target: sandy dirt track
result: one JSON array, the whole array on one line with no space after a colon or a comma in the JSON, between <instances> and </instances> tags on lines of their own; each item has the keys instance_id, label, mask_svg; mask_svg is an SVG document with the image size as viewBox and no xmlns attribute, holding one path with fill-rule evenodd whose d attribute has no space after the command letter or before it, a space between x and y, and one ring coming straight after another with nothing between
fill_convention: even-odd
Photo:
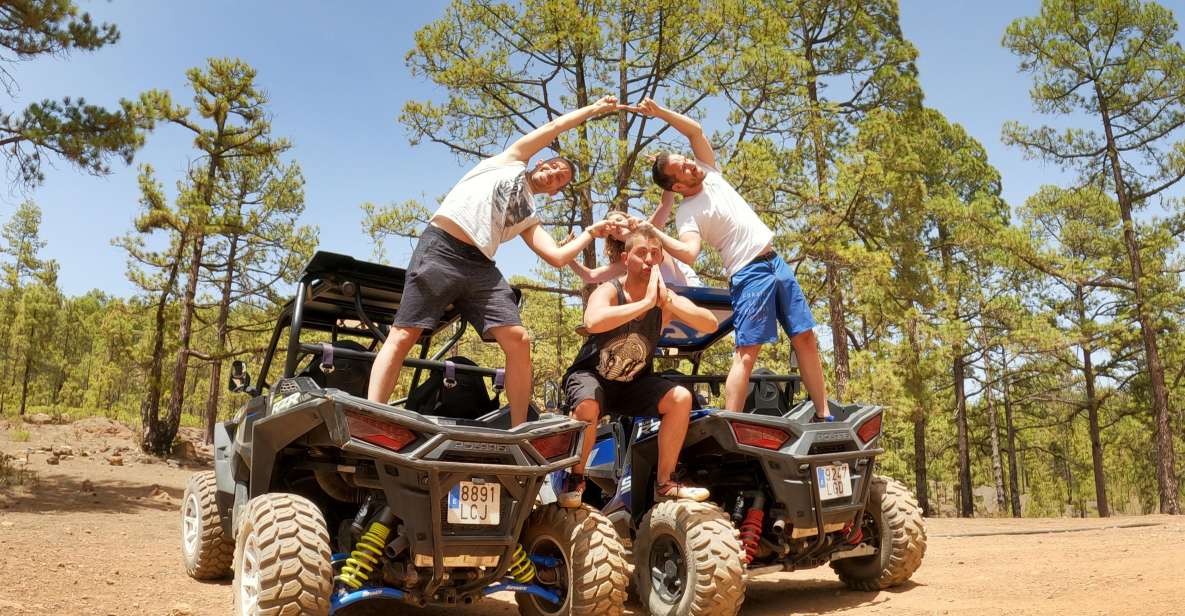
<instances>
[{"instance_id":1,"label":"sandy dirt track","mask_svg":"<svg viewBox=\"0 0 1185 616\"><path fill-rule=\"evenodd\" d=\"M121 454L124 466L111 466L107 457L132 443L127 428L98 419L81 425L24 427L33 433L30 442L11 442L8 426L0 424L0 448L38 476L34 483L0 489L0 616L121 615L223 616L231 612L230 582L204 583L187 578L180 561L178 503L192 468L146 459L130 451ZM929 545L925 561L910 583L892 590L873 593L846 591L828 568L762 577L751 582L742 612L744 616L902 614L1174 615L1185 613L1185 517L1151 516L1099 519L928 519ZM401 608L400 614L476 616L517 614L511 594L502 594L472 607L444 610ZM59 457L40 448L67 443L73 452ZM626 612L642 615L641 606L632 602ZM209 453L198 447L198 459Z\"/></svg>"}]
</instances>

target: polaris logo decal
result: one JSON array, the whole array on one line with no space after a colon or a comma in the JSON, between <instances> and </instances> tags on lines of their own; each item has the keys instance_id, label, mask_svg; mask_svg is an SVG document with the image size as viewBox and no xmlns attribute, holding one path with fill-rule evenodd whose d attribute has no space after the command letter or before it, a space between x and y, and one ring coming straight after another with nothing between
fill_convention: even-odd
<instances>
[{"instance_id":1,"label":"polaris logo decal","mask_svg":"<svg viewBox=\"0 0 1185 616\"><path fill-rule=\"evenodd\" d=\"M506 453L510 451L510 446L503 444L476 442L456 441L451 445L450 450L458 450L479 452L488 453Z\"/></svg>"},{"instance_id":2,"label":"polaris logo decal","mask_svg":"<svg viewBox=\"0 0 1185 616\"><path fill-rule=\"evenodd\" d=\"M849 440L849 433L845 431L825 431L823 432L816 432L814 440L817 442L831 442Z\"/></svg>"}]
</instances>

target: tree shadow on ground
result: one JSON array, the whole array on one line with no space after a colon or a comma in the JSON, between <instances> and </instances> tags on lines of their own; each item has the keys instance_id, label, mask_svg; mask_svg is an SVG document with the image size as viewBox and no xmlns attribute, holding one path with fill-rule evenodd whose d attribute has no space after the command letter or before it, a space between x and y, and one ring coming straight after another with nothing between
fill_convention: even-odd
<instances>
[{"instance_id":1,"label":"tree shadow on ground","mask_svg":"<svg viewBox=\"0 0 1185 616\"><path fill-rule=\"evenodd\" d=\"M742 611L742 616L781 616L788 613L808 615L821 615L881 604L889 601L891 595L909 591L920 585L912 581L908 581L896 587L881 591L867 592L850 590L837 580L817 579L759 579L749 582Z\"/></svg>"},{"instance_id":2,"label":"tree shadow on ground","mask_svg":"<svg viewBox=\"0 0 1185 616\"><path fill-rule=\"evenodd\" d=\"M75 477L54 474L50 475L41 474L33 484L0 490L0 506L5 511L13 513L74 513L83 512L106 513L130 513L148 510L165 511L178 511L183 490L148 482L102 479L83 480Z\"/></svg>"}]
</instances>

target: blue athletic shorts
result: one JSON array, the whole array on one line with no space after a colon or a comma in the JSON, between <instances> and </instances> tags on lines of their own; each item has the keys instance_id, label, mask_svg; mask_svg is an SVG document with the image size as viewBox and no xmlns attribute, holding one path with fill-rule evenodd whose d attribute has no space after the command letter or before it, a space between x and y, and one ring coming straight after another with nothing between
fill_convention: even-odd
<instances>
[{"instance_id":1,"label":"blue athletic shorts","mask_svg":"<svg viewBox=\"0 0 1185 616\"><path fill-rule=\"evenodd\" d=\"M768 256L758 257L735 273L730 280L730 294L734 315L735 338L737 347L774 342L778 337L777 327L779 323L788 336L792 337L812 329L816 324L807 301L791 269L780 256L770 252Z\"/></svg>"}]
</instances>

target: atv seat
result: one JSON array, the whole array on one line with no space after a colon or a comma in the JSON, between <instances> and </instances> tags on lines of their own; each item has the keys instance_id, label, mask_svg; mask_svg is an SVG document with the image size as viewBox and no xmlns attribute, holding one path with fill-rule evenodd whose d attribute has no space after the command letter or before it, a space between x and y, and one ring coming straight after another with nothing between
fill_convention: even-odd
<instances>
[{"instance_id":1,"label":"atv seat","mask_svg":"<svg viewBox=\"0 0 1185 616\"><path fill-rule=\"evenodd\" d=\"M789 412L791 396L787 389L779 388L777 383L767 381L749 382L747 396L745 402L745 411L760 415L781 417ZM767 375L777 375L773 371L766 368L758 368L753 371L754 376Z\"/></svg>"},{"instance_id":2,"label":"atv seat","mask_svg":"<svg viewBox=\"0 0 1185 616\"><path fill-rule=\"evenodd\" d=\"M368 393L368 384L372 365L371 361L356 357L348 358L336 356L332 358L332 369L327 373L323 368L323 352L313 353L308 364L297 376L306 376L311 378L322 388L336 388L355 396L366 398ZM342 339L332 343L333 349L343 349L365 352L369 350L354 340Z\"/></svg>"}]
</instances>

